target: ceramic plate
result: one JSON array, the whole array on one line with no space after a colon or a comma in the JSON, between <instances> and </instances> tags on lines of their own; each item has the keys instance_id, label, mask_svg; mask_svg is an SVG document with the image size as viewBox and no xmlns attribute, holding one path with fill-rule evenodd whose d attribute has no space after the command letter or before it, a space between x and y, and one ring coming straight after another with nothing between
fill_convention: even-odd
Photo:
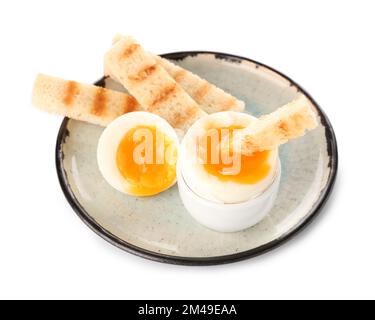
<instances>
[{"instance_id":1,"label":"ceramic plate","mask_svg":"<svg viewBox=\"0 0 375 320\"><path fill-rule=\"evenodd\" d=\"M302 88L293 81L274 69L249 59L226 54L209 52L182 52L163 55L186 69L190 70L246 102L247 112L257 116L271 112L294 98L301 93L306 95L313 103L319 115L319 127L302 138L290 142L279 149L283 172L279 194L270 214L259 224L247 230L230 234L220 233L209 230L195 222L185 209L179 197L177 185L163 193L154 197L140 198L125 195L115 190L104 180L97 167L96 154L97 144L103 128L74 120L64 119L57 138L56 157L57 172L63 192L74 210L85 223L95 232L114 245L124 250L149 259L173 264L204 265L233 262L258 255L278 246L293 236L311 221L321 209L328 197L333 186L337 170L338 159L335 136L329 121L322 110ZM121 91L119 86L108 79L103 79L96 84Z\"/></svg>"}]
</instances>

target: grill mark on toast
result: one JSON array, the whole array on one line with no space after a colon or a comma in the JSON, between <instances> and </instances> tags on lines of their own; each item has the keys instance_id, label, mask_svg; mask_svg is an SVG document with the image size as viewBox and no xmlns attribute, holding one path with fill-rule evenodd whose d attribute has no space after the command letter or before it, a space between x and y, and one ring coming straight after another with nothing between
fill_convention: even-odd
<instances>
[{"instance_id":1,"label":"grill mark on toast","mask_svg":"<svg viewBox=\"0 0 375 320\"><path fill-rule=\"evenodd\" d=\"M230 97L225 103L224 102L220 108L220 111L226 111L230 110L234 107L237 102L235 98L234 97Z\"/></svg>"},{"instance_id":2,"label":"grill mark on toast","mask_svg":"<svg viewBox=\"0 0 375 320\"><path fill-rule=\"evenodd\" d=\"M101 116L105 110L106 109L107 99L106 91L104 88L98 87L96 92L94 100L91 111L91 114L98 116Z\"/></svg>"},{"instance_id":3,"label":"grill mark on toast","mask_svg":"<svg viewBox=\"0 0 375 320\"><path fill-rule=\"evenodd\" d=\"M153 64L144 68L135 75L131 76L129 76L129 80L138 81L143 81L153 74L157 69L157 64Z\"/></svg>"},{"instance_id":4,"label":"grill mark on toast","mask_svg":"<svg viewBox=\"0 0 375 320\"><path fill-rule=\"evenodd\" d=\"M77 82L73 81L68 81L65 93L63 98L63 102L66 106L70 106L73 103L75 99L77 94L79 94L79 85Z\"/></svg>"},{"instance_id":5,"label":"grill mark on toast","mask_svg":"<svg viewBox=\"0 0 375 320\"><path fill-rule=\"evenodd\" d=\"M194 96L194 100L199 104L206 95L210 90L212 87L213 86L209 83L207 82L198 88L199 89L195 92Z\"/></svg>"},{"instance_id":6,"label":"grill mark on toast","mask_svg":"<svg viewBox=\"0 0 375 320\"><path fill-rule=\"evenodd\" d=\"M171 94L172 95L175 92L177 88L176 83L172 83L174 84L165 87L160 90L158 94L156 94L154 99L152 103L149 106L149 110L147 111L151 111L151 112L157 108L159 104L167 100Z\"/></svg>"},{"instance_id":7,"label":"grill mark on toast","mask_svg":"<svg viewBox=\"0 0 375 320\"><path fill-rule=\"evenodd\" d=\"M281 120L280 121L277 126L277 127L282 135L285 136L287 136L289 132L289 131L287 123Z\"/></svg>"},{"instance_id":8,"label":"grill mark on toast","mask_svg":"<svg viewBox=\"0 0 375 320\"><path fill-rule=\"evenodd\" d=\"M194 106L188 110L184 116L180 115L181 114L176 115L175 119L171 122L173 122L172 125L175 128L179 128L185 124L188 120L192 118L198 113L199 110L200 109Z\"/></svg>"},{"instance_id":9,"label":"grill mark on toast","mask_svg":"<svg viewBox=\"0 0 375 320\"><path fill-rule=\"evenodd\" d=\"M122 55L123 58L127 58L131 56L134 52L140 48L140 45L138 44L131 44L130 46L126 48Z\"/></svg>"},{"instance_id":10,"label":"grill mark on toast","mask_svg":"<svg viewBox=\"0 0 375 320\"><path fill-rule=\"evenodd\" d=\"M182 79L186 76L187 72L186 70L182 69L181 69L173 75L173 79L174 78L177 83L178 81L178 83L182 81Z\"/></svg>"},{"instance_id":11,"label":"grill mark on toast","mask_svg":"<svg viewBox=\"0 0 375 320\"><path fill-rule=\"evenodd\" d=\"M123 114L135 111L138 104L137 100L133 97L129 95L126 95L125 98L123 112Z\"/></svg>"}]
</instances>

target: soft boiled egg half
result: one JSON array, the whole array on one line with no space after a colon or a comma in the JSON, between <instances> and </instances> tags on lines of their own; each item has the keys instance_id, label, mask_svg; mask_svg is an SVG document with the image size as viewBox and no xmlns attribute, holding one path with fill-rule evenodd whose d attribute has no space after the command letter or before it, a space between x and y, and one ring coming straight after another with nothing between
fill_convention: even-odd
<instances>
[{"instance_id":1,"label":"soft boiled egg half","mask_svg":"<svg viewBox=\"0 0 375 320\"><path fill-rule=\"evenodd\" d=\"M150 196L155 195L169 188L175 184L176 180L176 165L179 141L176 132L165 120L158 116L147 112L134 112L124 115L114 120L103 132L99 140L97 152L98 165L101 172L106 181L113 187L119 191L132 196Z\"/></svg>"},{"instance_id":2,"label":"soft boiled egg half","mask_svg":"<svg viewBox=\"0 0 375 320\"><path fill-rule=\"evenodd\" d=\"M196 121L188 131L184 138L181 146L178 166L181 171L184 181L194 193L205 199L216 203L233 204L244 202L256 197L265 191L275 180L279 162L277 149L273 150L258 152L248 156L240 154L231 154L226 160L220 149L221 142L226 135L230 144L233 140L236 133L258 120L248 114L228 111L211 114Z\"/></svg>"}]
</instances>

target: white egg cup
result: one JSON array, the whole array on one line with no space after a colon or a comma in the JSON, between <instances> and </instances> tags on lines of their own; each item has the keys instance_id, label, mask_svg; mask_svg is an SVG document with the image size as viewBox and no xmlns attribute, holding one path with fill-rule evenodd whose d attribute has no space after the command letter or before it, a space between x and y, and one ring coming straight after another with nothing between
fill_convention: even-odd
<instances>
[{"instance_id":1,"label":"white egg cup","mask_svg":"<svg viewBox=\"0 0 375 320\"><path fill-rule=\"evenodd\" d=\"M281 177L281 169L280 160L278 160L278 164L276 168L274 178L269 186L256 196L244 202L232 204L217 203L203 198L194 192L187 184L185 180L180 166L178 161L177 168L177 179L180 196L186 209L196 221L210 229L221 232L237 232L254 226L266 217L273 205L278 193Z\"/></svg>"}]
</instances>

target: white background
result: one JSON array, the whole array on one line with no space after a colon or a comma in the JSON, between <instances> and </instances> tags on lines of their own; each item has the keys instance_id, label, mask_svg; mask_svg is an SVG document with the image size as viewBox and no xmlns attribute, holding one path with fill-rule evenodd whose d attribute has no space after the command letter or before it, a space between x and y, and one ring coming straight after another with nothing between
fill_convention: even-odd
<instances>
[{"instance_id":1,"label":"white background","mask_svg":"<svg viewBox=\"0 0 375 320\"><path fill-rule=\"evenodd\" d=\"M375 23L373 1L192 1L67 1L12 1L0 3L0 114L1 118L0 133L1 150L0 167L0 298L163 298L250 299L273 298L375 298L375 249L374 171L371 167L374 163L375 93ZM236 264L213 267L186 267L166 265L144 260L121 251L102 240L85 226L68 206L58 184L54 161L55 139L62 118L41 113L33 108L29 100L35 75L40 72L90 83L102 75L102 57L116 33L132 34L147 48L156 53L189 50L208 50L225 52L246 56L265 63L287 74L307 89L328 114L336 131L339 145L340 167L336 187L328 204L319 218L299 236L279 249L257 258Z\"/></svg>"}]
</instances>

